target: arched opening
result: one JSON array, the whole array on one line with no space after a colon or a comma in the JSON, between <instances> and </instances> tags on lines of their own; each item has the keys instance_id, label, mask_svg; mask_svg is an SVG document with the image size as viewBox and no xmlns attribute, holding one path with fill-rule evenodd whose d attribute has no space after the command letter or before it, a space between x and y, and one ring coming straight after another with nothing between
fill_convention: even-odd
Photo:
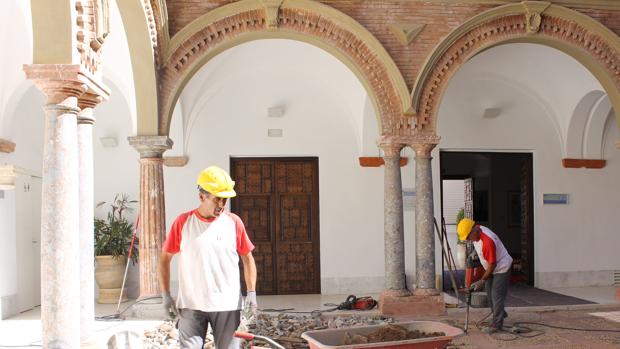
<instances>
[{"instance_id":1,"label":"arched opening","mask_svg":"<svg viewBox=\"0 0 620 349\"><path fill-rule=\"evenodd\" d=\"M283 3L272 19L270 11L264 11L263 3L253 0L245 0L242 8L236 4L226 5L197 19L178 33L171 39L169 47L163 58L166 63L160 74L161 80L160 98L159 129L161 134L168 134L170 126L170 119L179 94L192 76L210 59L227 49L246 42L258 39L292 39L306 42L326 50L350 68L365 88L373 102L382 134L407 134L411 128L407 120L403 121L403 114L410 111L410 101L406 84L396 65L378 40L362 26L351 18L332 8L312 1L299 0Z\"/></svg>"},{"instance_id":2,"label":"arched opening","mask_svg":"<svg viewBox=\"0 0 620 349\"><path fill-rule=\"evenodd\" d=\"M576 60L594 76L607 94L615 110L620 110L620 80L617 76L620 72L620 38L605 26L590 17L564 7L547 3L525 3L519 4L509 4L486 11L472 18L455 29L438 45L425 64L416 82L412 95L412 105L417 114L417 128L420 132L435 133L439 106L448 83L463 64L480 52L495 46L510 43L537 43L558 49Z\"/></svg>"},{"instance_id":3,"label":"arched opening","mask_svg":"<svg viewBox=\"0 0 620 349\"><path fill-rule=\"evenodd\" d=\"M602 134L617 134L617 130L607 121L611 109L598 79L572 57L556 49L536 44L515 43L491 47L464 63L452 77L446 89L438 111L437 132L442 138L438 153L460 158L467 165L466 153L482 154L489 158L488 174L479 174L483 166L475 166L471 173L462 170L468 166L454 166L435 160L435 183L438 193L443 180L458 175L474 179L474 213L477 205L483 205L485 213L475 217L498 234L521 270L512 269L515 278L530 269L527 280L537 287L562 292L564 287L587 286L608 286L614 264L614 250L607 245L618 240L609 206L619 206L618 198L610 194L620 189L615 180L620 169L615 163L620 157L612 142ZM579 145L580 157L590 141L609 162L607 167L597 170L564 168L560 161L578 133L582 137ZM597 229L586 237L583 233L595 220ZM568 199L564 203L549 199L549 194ZM520 154L531 159L510 162ZM561 252L550 255L546 251L550 249ZM594 260L585 257L592 254L599 256ZM439 202L435 212L443 212ZM454 217L445 217L448 222L454 221ZM600 109L600 117L592 117Z\"/></svg>"},{"instance_id":4,"label":"arched opening","mask_svg":"<svg viewBox=\"0 0 620 349\"><path fill-rule=\"evenodd\" d=\"M252 41L233 47L216 56L201 68L185 86L177 103L174 125L183 129L184 140L173 139L176 147L184 144L189 161L185 167L168 167L165 173L166 184L176 189L166 193L167 222L172 222L177 215L193 207L195 196L195 177L201 169L212 164L231 169L239 196L233 206L242 218L258 247L256 254L263 285L259 285L259 293L310 293L340 294L350 292L380 292L383 288L384 267L382 233L383 209L383 169L359 168L360 149L375 149L376 133L369 137L363 129L376 122L373 109L368 110L368 95L359 80L346 65L328 53L314 46L295 40L267 39ZM316 175L318 185L308 197L307 186L297 194L278 189L282 182L293 183L298 178ZM307 290L296 289L297 279L312 282L313 278L300 275L301 270L288 270L301 267L309 275L313 271L320 282L320 288ZM303 172L308 157L318 164L317 173ZM315 207L309 207L307 200L317 200ZM311 216L317 213L319 220L311 221ZM285 263L293 258L301 259L294 263ZM351 247L344 250L340 247L346 245ZM315 262L319 269L312 269ZM271 240L283 236L283 240Z\"/></svg>"}]
</instances>

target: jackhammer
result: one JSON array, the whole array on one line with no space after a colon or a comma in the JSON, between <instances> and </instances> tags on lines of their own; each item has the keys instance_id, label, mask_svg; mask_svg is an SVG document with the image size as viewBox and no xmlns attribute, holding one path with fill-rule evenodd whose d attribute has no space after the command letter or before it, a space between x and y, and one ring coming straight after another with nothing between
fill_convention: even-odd
<instances>
[{"instance_id":1,"label":"jackhammer","mask_svg":"<svg viewBox=\"0 0 620 349\"><path fill-rule=\"evenodd\" d=\"M465 324L464 331L465 335L468 331L469 315L469 310L471 302L473 290L474 289L470 286L466 291L465 293L466 295L466 311Z\"/></svg>"}]
</instances>

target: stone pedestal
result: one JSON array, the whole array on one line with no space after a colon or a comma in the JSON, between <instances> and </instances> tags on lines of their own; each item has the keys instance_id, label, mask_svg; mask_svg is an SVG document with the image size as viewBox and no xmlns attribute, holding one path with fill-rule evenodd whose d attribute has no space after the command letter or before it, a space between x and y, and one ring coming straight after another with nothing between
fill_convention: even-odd
<instances>
[{"instance_id":1,"label":"stone pedestal","mask_svg":"<svg viewBox=\"0 0 620 349\"><path fill-rule=\"evenodd\" d=\"M138 136L129 138L129 142L140 154L140 203L139 248L140 292L138 300L160 295L158 268L161 248L166 235L164 195L163 161L162 154L172 147L172 142L167 136Z\"/></svg>"},{"instance_id":2,"label":"stone pedestal","mask_svg":"<svg viewBox=\"0 0 620 349\"><path fill-rule=\"evenodd\" d=\"M383 315L404 315L414 317L421 317L436 316L445 314L445 303L442 295L435 295L419 296L417 295L401 297L397 297L381 294L379 301L379 309Z\"/></svg>"},{"instance_id":3,"label":"stone pedestal","mask_svg":"<svg viewBox=\"0 0 620 349\"><path fill-rule=\"evenodd\" d=\"M404 144L383 140L378 145L383 149L385 166L384 171L384 231L385 265L385 293L391 296L405 296L410 294L406 287L405 264L404 241L403 206L402 197L402 185L400 165L400 152L404 146Z\"/></svg>"}]
</instances>

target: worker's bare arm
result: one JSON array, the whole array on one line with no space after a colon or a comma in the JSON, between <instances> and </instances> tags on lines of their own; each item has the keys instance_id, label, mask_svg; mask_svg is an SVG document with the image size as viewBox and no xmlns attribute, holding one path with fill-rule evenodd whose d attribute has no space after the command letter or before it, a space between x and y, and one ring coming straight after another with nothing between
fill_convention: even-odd
<instances>
[{"instance_id":1,"label":"worker's bare arm","mask_svg":"<svg viewBox=\"0 0 620 349\"><path fill-rule=\"evenodd\" d=\"M249 291L255 291L256 289L257 270L256 269L255 261L251 252L248 253L248 254L240 256L242 261L244 270L244 279L246 283L246 289Z\"/></svg>"},{"instance_id":2,"label":"worker's bare arm","mask_svg":"<svg viewBox=\"0 0 620 349\"><path fill-rule=\"evenodd\" d=\"M170 293L170 264L174 254L162 251L160 256L159 265L159 272L160 288L162 293Z\"/></svg>"}]
</instances>

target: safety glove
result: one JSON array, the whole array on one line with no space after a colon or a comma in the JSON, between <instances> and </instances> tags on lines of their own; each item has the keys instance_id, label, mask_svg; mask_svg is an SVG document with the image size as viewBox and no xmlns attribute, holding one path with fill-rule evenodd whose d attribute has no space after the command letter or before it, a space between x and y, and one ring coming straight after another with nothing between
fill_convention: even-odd
<instances>
[{"instance_id":1,"label":"safety glove","mask_svg":"<svg viewBox=\"0 0 620 349\"><path fill-rule=\"evenodd\" d=\"M254 291L247 291L247 294L245 298L245 307L248 307L254 311L257 309L257 305L256 292Z\"/></svg>"},{"instance_id":2,"label":"safety glove","mask_svg":"<svg viewBox=\"0 0 620 349\"><path fill-rule=\"evenodd\" d=\"M485 284L485 280L481 279L480 279L471 284L471 287L470 287L472 291L480 291L484 289Z\"/></svg>"},{"instance_id":3,"label":"safety glove","mask_svg":"<svg viewBox=\"0 0 620 349\"><path fill-rule=\"evenodd\" d=\"M163 294L162 292L162 300L164 308L165 311L172 317L176 317L178 314L178 310L176 306L176 303L174 299L168 292L164 292Z\"/></svg>"}]
</instances>

